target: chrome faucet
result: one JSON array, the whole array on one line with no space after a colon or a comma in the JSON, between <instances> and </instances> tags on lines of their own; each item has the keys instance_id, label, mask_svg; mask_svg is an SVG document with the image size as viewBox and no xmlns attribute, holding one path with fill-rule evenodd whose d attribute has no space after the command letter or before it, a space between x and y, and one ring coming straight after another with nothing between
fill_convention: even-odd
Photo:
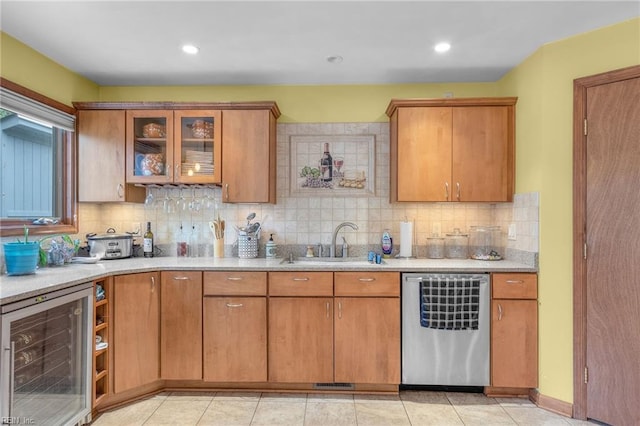
<instances>
[{"instance_id":1,"label":"chrome faucet","mask_svg":"<svg viewBox=\"0 0 640 426\"><path fill-rule=\"evenodd\" d=\"M330 257L336 257L336 243L337 235L340 229L347 226L355 230L358 230L358 226L354 223L350 222L343 222L336 227L333 233L332 240L330 248Z\"/></svg>"}]
</instances>

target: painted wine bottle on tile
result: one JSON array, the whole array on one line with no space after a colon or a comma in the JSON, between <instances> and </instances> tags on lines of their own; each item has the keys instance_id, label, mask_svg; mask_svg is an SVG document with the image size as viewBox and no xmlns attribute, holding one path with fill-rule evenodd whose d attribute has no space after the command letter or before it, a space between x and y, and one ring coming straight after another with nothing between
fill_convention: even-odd
<instances>
[{"instance_id":1,"label":"painted wine bottle on tile","mask_svg":"<svg viewBox=\"0 0 640 426\"><path fill-rule=\"evenodd\" d=\"M331 155L329 151L329 143L324 143L324 151L323 156L320 161L320 165L321 177L323 181L328 182L332 180L333 172L333 160Z\"/></svg>"}]
</instances>

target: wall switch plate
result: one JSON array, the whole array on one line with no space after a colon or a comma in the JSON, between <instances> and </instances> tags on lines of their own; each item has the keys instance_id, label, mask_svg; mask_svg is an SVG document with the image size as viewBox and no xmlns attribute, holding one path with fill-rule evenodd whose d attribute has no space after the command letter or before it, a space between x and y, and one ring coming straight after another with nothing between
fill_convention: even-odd
<instances>
[{"instance_id":1,"label":"wall switch plate","mask_svg":"<svg viewBox=\"0 0 640 426\"><path fill-rule=\"evenodd\" d=\"M512 223L513 224L509 224L508 229L507 239L510 240L516 240L516 225Z\"/></svg>"},{"instance_id":2,"label":"wall switch plate","mask_svg":"<svg viewBox=\"0 0 640 426\"><path fill-rule=\"evenodd\" d=\"M441 234L441 223L439 222L433 222L431 228L431 234L440 236Z\"/></svg>"}]
</instances>

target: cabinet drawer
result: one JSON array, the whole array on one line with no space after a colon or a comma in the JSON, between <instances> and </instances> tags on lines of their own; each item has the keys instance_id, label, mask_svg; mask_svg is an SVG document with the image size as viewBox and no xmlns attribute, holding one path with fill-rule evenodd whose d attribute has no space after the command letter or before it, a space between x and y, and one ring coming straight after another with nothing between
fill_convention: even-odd
<instances>
[{"instance_id":1,"label":"cabinet drawer","mask_svg":"<svg viewBox=\"0 0 640 426\"><path fill-rule=\"evenodd\" d=\"M335 296L376 296L399 297L400 287L400 274L396 272L335 272Z\"/></svg>"},{"instance_id":2,"label":"cabinet drawer","mask_svg":"<svg viewBox=\"0 0 640 426\"><path fill-rule=\"evenodd\" d=\"M497 273L492 275L492 299L537 299L537 274L527 273L517 273L501 274Z\"/></svg>"},{"instance_id":3,"label":"cabinet drawer","mask_svg":"<svg viewBox=\"0 0 640 426\"><path fill-rule=\"evenodd\" d=\"M223 271L219 272L204 272L204 295L224 295L247 296L255 296L266 295L267 287L267 272L260 272Z\"/></svg>"},{"instance_id":4,"label":"cabinet drawer","mask_svg":"<svg viewBox=\"0 0 640 426\"><path fill-rule=\"evenodd\" d=\"M333 296L333 272L269 272L269 295L274 296Z\"/></svg>"}]
</instances>

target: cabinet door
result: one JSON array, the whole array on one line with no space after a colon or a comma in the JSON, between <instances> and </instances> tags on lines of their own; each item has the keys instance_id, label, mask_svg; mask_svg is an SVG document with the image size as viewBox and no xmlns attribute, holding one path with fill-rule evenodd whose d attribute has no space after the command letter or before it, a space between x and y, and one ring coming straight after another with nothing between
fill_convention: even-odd
<instances>
[{"instance_id":1,"label":"cabinet door","mask_svg":"<svg viewBox=\"0 0 640 426\"><path fill-rule=\"evenodd\" d=\"M533 300L518 300L494 299L492 304L491 365L492 387L512 387L533 388L537 387L538 368L537 325L537 302Z\"/></svg>"},{"instance_id":2,"label":"cabinet door","mask_svg":"<svg viewBox=\"0 0 640 426\"><path fill-rule=\"evenodd\" d=\"M145 198L145 189L125 184L125 110L79 110L78 115L78 202L143 202Z\"/></svg>"},{"instance_id":3,"label":"cabinet door","mask_svg":"<svg viewBox=\"0 0 640 426\"><path fill-rule=\"evenodd\" d=\"M335 298L335 382L358 383L400 384L400 307L399 298Z\"/></svg>"},{"instance_id":4,"label":"cabinet door","mask_svg":"<svg viewBox=\"0 0 640 426\"><path fill-rule=\"evenodd\" d=\"M448 107L408 107L397 109L397 165L396 170L397 176L392 176L392 185L397 192L397 201L450 201L451 188L452 108Z\"/></svg>"},{"instance_id":5,"label":"cabinet door","mask_svg":"<svg viewBox=\"0 0 640 426\"><path fill-rule=\"evenodd\" d=\"M453 108L453 192L452 201L511 201L513 194L513 136L512 107L506 106L470 106Z\"/></svg>"},{"instance_id":6,"label":"cabinet door","mask_svg":"<svg viewBox=\"0 0 640 426\"><path fill-rule=\"evenodd\" d=\"M267 382L267 313L265 297L204 297L204 380L215 382Z\"/></svg>"},{"instance_id":7,"label":"cabinet door","mask_svg":"<svg viewBox=\"0 0 640 426\"><path fill-rule=\"evenodd\" d=\"M141 273L139 274L122 275L114 277L114 321L112 325L114 329L114 392L118 393L147 384L159 379L159 359L160 311L159 306L160 288L159 273Z\"/></svg>"},{"instance_id":8,"label":"cabinet door","mask_svg":"<svg viewBox=\"0 0 640 426\"><path fill-rule=\"evenodd\" d=\"M281 298L271 297L269 301L268 344L269 381L274 382L302 383L333 382L333 306L331 298L285 297Z\"/></svg>"},{"instance_id":9,"label":"cabinet door","mask_svg":"<svg viewBox=\"0 0 640 426\"><path fill-rule=\"evenodd\" d=\"M275 119L269 110L224 110L223 115L223 125L222 196L222 202L239 203L248 202L275 203L276 167L276 156Z\"/></svg>"},{"instance_id":10,"label":"cabinet door","mask_svg":"<svg viewBox=\"0 0 640 426\"><path fill-rule=\"evenodd\" d=\"M174 114L174 152L175 166L174 183L221 183L221 148L222 136L221 111L213 110L200 110L190 111L176 110Z\"/></svg>"},{"instance_id":11,"label":"cabinet door","mask_svg":"<svg viewBox=\"0 0 640 426\"><path fill-rule=\"evenodd\" d=\"M125 113L127 117L126 134L126 180L130 183L172 183L174 175L173 121L173 112L166 110L129 110Z\"/></svg>"},{"instance_id":12,"label":"cabinet door","mask_svg":"<svg viewBox=\"0 0 640 426\"><path fill-rule=\"evenodd\" d=\"M161 276L161 325L160 329L161 357L161 377L165 379L188 380L198 380L202 378L202 271L162 271Z\"/></svg>"}]
</instances>

